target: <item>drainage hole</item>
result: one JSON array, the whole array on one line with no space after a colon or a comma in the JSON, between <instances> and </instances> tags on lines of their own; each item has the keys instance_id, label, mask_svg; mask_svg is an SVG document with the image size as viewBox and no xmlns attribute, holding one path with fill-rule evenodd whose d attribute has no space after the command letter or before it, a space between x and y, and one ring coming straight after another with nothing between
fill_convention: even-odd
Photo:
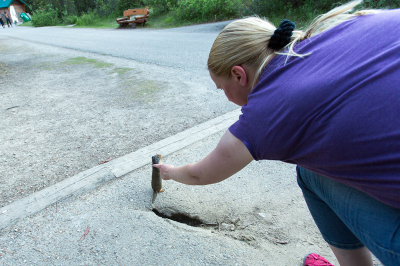
<instances>
[{"instance_id":1,"label":"drainage hole","mask_svg":"<svg viewBox=\"0 0 400 266\"><path fill-rule=\"evenodd\" d=\"M189 226L198 227L202 225L204 225L204 223L198 219L192 218L184 214L180 213L176 213L170 216L164 214L160 212L155 209L152 209L152 210L156 215L160 217L165 218L181 223L189 225Z\"/></svg>"}]
</instances>

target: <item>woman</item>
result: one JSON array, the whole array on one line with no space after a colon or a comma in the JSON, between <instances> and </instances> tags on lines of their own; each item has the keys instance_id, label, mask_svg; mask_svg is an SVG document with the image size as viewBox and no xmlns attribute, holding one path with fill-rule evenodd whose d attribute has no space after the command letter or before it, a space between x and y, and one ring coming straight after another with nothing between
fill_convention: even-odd
<instances>
[{"instance_id":1,"label":"woman","mask_svg":"<svg viewBox=\"0 0 400 266\"><path fill-rule=\"evenodd\" d=\"M3 19L2 18L0 14L0 23L3 28L5 28Z\"/></svg>"},{"instance_id":2,"label":"woman","mask_svg":"<svg viewBox=\"0 0 400 266\"><path fill-rule=\"evenodd\" d=\"M8 27L10 27L10 24L12 28L12 22L10 16L10 15L5 12L4 12L6 20Z\"/></svg>"},{"instance_id":3,"label":"woman","mask_svg":"<svg viewBox=\"0 0 400 266\"><path fill-rule=\"evenodd\" d=\"M400 31L400 10L379 11L373 10L347 13L362 1L355 1L335 9L320 17L304 32L294 30L294 23L284 19L277 29L269 22L256 18L249 18L233 22L224 28L215 41L209 55L208 66L211 76L217 87L223 90L228 99L242 107L242 114L237 122L225 133L215 149L200 162L180 167L169 165L154 165L160 169L164 180L172 180L191 185L203 185L219 182L236 173L253 160L279 160L297 165L298 181L310 211L323 237L331 248L341 266L373 266L370 250L384 265L400 265ZM304 261L304 265L332 265L318 254L309 254Z\"/></svg>"}]
</instances>

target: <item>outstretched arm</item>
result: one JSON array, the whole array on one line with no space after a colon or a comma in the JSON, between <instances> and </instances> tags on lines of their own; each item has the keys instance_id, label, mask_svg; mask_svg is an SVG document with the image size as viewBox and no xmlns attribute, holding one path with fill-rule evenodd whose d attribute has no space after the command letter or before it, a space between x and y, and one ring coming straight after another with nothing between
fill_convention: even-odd
<instances>
[{"instance_id":1,"label":"outstretched arm","mask_svg":"<svg viewBox=\"0 0 400 266\"><path fill-rule=\"evenodd\" d=\"M167 180L171 179L184 184L193 185L203 185L216 183L226 179L239 171L252 161L253 159L246 146L237 138L227 130L214 150L203 159L196 163L190 164L180 167L175 167L172 165L163 164L153 165L155 167L159 168L162 179Z\"/></svg>"}]
</instances>

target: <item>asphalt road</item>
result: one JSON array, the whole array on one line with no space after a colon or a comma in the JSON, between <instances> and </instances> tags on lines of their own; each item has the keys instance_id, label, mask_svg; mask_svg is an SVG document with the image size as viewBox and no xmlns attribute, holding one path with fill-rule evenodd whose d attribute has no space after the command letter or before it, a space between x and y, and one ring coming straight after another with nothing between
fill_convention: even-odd
<instances>
[{"instance_id":1,"label":"asphalt road","mask_svg":"<svg viewBox=\"0 0 400 266\"><path fill-rule=\"evenodd\" d=\"M44 27L36 28L19 26L0 30L0 36L6 36L23 40L82 51L114 56L137 61L187 70L205 70L209 51L213 42L223 27L230 22L223 22L184 27L172 29L154 30L144 28L130 29L97 29L62 27Z\"/></svg>"}]
</instances>

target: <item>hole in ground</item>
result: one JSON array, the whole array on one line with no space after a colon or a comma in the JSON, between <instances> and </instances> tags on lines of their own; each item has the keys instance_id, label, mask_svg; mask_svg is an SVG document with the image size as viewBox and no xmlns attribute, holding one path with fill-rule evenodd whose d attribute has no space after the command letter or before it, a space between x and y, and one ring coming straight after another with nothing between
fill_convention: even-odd
<instances>
[{"instance_id":1,"label":"hole in ground","mask_svg":"<svg viewBox=\"0 0 400 266\"><path fill-rule=\"evenodd\" d=\"M177 222L186 224L190 226L198 227L202 225L204 225L204 223L198 219L194 218L192 218L184 214L180 213L176 213L169 216L162 213L155 209L152 209L153 212L158 216L163 218L167 218Z\"/></svg>"}]
</instances>

